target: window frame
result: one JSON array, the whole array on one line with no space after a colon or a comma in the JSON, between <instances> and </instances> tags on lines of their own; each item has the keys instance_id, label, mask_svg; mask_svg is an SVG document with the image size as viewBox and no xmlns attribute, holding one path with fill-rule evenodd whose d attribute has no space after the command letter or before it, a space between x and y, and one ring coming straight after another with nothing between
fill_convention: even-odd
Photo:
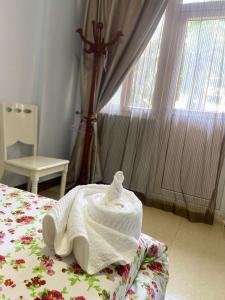
<instances>
[{"instance_id":1,"label":"window frame","mask_svg":"<svg viewBox=\"0 0 225 300\"><path fill-rule=\"evenodd\" d=\"M180 0L180 2L177 6L177 0L170 0L164 15L164 22L161 35L161 41L159 50L158 63L156 72L155 83L151 101L151 107L149 108L129 106L129 98L132 84L134 68L132 69L125 80L122 84L121 96L119 109L119 114L126 115L132 113L150 114L154 116L162 111L165 113L169 109L173 114L180 111L184 112L203 113L207 116L218 114L218 112L199 110L179 109L175 108L175 104L177 97L178 86L185 44L187 26L189 21L200 19L219 18L225 19L225 2L218 1L208 2L184 3ZM167 48L169 44L175 45L174 52ZM221 112L223 115L225 112Z\"/></svg>"},{"instance_id":2,"label":"window frame","mask_svg":"<svg viewBox=\"0 0 225 300\"><path fill-rule=\"evenodd\" d=\"M182 63L183 55L185 48L185 42L187 30L188 22L197 20L224 19L225 21L225 2L217 1L209 2L188 3L182 4L182 17L181 19L183 24L181 25L179 34L183 36L182 48L180 58L178 62L178 59L174 61L174 65L179 65L179 71L173 75L174 81L175 79L178 85ZM175 105L177 97L178 88L177 86L175 90L173 108L174 112L190 112L194 114L203 113L209 118L215 116L215 114L224 114L225 111L220 112L201 109L197 110L175 108ZM200 103L200 107L204 104Z\"/></svg>"}]
</instances>

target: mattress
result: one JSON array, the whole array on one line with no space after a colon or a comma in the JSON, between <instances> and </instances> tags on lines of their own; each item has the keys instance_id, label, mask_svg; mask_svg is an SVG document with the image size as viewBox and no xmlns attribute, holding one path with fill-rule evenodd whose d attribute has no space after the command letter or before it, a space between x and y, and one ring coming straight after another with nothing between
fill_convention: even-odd
<instances>
[{"instance_id":1,"label":"mattress","mask_svg":"<svg viewBox=\"0 0 225 300\"><path fill-rule=\"evenodd\" d=\"M101 300L115 300L154 299L159 300L164 299L166 287L168 280L168 258L167 247L162 243L148 236L142 234L140 238L136 253L130 265L112 265L96 275L91 276L83 272L72 256L65 258L58 257L46 247L42 238L42 229L41 222L43 217L50 208L55 204L55 200L36 195L0 184L0 299L9 300L27 300L31 299L40 300Z\"/></svg>"}]
</instances>

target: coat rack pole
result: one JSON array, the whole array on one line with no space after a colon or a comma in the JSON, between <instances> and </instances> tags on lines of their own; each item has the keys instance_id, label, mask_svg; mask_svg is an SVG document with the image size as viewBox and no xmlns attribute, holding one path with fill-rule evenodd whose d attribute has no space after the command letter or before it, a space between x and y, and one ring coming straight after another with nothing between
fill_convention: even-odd
<instances>
[{"instance_id":1,"label":"coat rack pole","mask_svg":"<svg viewBox=\"0 0 225 300\"><path fill-rule=\"evenodd\" d=\"M90 148L92 139L93 129L93 122L96 122L97 120L94 110L94 103L96 95L96 89L98 81L98 77L100 66L100 59L102 55L106 56L109 51L110 47L112 47L119 39L123 34L119 31L116 36L111 42L105 43L103 36L102 38L103 24L100 22L92 21L94 42L89 41L83 34L83 32L81 28L77 30L85 46L83 51L88 54L94 54L93 63L92 79L91 84L91 88L88 106L88 115L83 117L86 119L86 124L84 141L82 157L82 162L80 175L78 179L78 184L87 184L89 180L88 176L89 170Z\"/></svg>"}]
</instances>

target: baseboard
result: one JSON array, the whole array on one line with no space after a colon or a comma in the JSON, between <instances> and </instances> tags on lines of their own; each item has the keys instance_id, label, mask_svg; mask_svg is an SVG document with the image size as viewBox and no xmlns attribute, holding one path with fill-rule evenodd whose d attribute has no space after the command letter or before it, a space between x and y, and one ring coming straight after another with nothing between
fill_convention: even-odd
<instances>
[{"instance_id":1,"label":"baseboard","mask_svg":"<svg viewBox=\"0 0 225 300\"><path fill-rule=\"evenodd\" d=\"M38 186L38 192L41 192L55 186L59 185L61 181L61 176L57 177L56 177L39 183ZM15 187L22 190L26 190L27 187L26 184L22 184Z\"/></svg>"}]
</instances>

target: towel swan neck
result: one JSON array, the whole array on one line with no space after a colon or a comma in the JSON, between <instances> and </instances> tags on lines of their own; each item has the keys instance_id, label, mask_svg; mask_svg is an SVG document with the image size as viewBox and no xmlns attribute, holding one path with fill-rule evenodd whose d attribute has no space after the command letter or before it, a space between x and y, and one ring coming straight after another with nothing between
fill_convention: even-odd
<instances>
[{"instance_id":1,"label":"towel swan neck","mask_svg":"<svg viewBox=\"0 0 225 300\"><path fill-rule=\"evenodd\" d=\"M122 171L118 171L114 176L113 182L112 183L108 188L106 195L105 204L107 205L120 206L122 209L124 206L122 199L123 186L124 176Z\"/></svg>"}]
</instances>

